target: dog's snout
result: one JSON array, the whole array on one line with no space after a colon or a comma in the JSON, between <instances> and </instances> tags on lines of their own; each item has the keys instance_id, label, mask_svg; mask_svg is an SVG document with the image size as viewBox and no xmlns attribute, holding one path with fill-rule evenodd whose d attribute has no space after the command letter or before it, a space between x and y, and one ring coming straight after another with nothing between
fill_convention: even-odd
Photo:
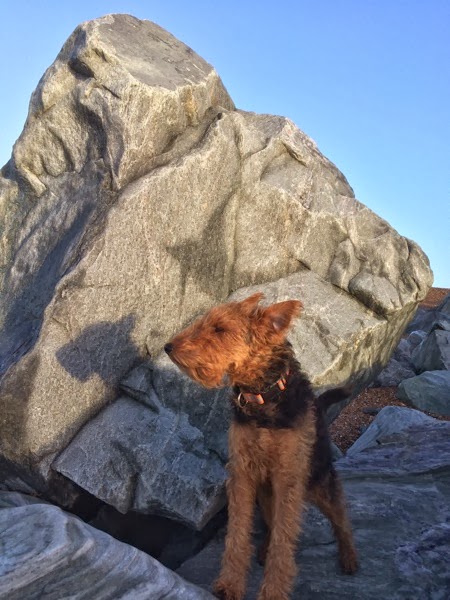
<instances>
[{"instance_id":1,"label":"dog's snout","mask_svg":"<svg viewBox=\"0 0 450 600\"><path fill-rule=\"evenodd\" d=\"M167 343L164 347L165 352L168 354L170 354L173 349L173 344L171 343Z\"/></svg>"}]
</instances>

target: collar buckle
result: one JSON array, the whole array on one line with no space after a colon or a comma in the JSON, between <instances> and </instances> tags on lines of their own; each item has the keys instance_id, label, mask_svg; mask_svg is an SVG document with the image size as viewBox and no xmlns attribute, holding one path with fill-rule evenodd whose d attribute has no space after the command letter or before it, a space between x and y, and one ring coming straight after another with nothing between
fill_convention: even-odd
<instances>
[{"instance_id":1,"label":"collar buckle","mask_svg":"<svg viewBox=\"0 0 450 600\"><path fill-rule=\"evenodd\" d=\"M240 391L237 398L237 403L240 408L244 408L247 404L251 403L261 405L265 404L265 400L263 394L267 394L270 389L277 386L280 391L285 391L287 384L287 379L290 373L289 374L289 370L279 378L269 389L262 393L254 393L244 392Z\"/></svg>"}]
</instances>

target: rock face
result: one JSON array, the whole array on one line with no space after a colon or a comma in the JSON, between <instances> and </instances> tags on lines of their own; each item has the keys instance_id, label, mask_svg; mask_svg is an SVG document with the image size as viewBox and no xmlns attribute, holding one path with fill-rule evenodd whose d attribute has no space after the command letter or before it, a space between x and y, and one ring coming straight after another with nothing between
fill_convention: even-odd
<instances>
[{"instance_id":1,"label":"rock face","mask_svg":"<svg viewBox=\"0 0 450 600\"><path fill-rule=\"evenodd\" d=\"M401 339L398 346L393 353L391 358L386 366L379 374L374 381L373 385L377 387L387 387L396 386L405 379L416 375L415 369L411 357L412 350L414 346L411 340L411 336L416 339L415 331L410 337Z\"/></svg>"},{"instance_id":2,"label":"rock face","mask_svg":"<svg viewBox=\"0 0 450 600\"><path fill-rule=\"evenodd\" d=\"M385 406L377 415L370 425L346 452L346 456L353 456L358 453L367 448L377 447L384 439L408 429L412 426L420 426L427 423L436 423L436 420L417 410L413 410L408 408L395 406Z\"/></svg>"},{"instance_id":3,"label":"rock face","mask_svg":"<svg viewBox=\"0 0 450 600\"><path fill-rule=\"evenodd\" d=\"M69 597L78 600L106 599L159 600L213 600L213 595L188 583L144 553L97 530L58 508L19 494L0 492L0 546L2 550L0 557L0 597L10 600L42 600Z\"/></svg>"},{"instance_id":4,"label":"rock face","mask_svg":"<svg viewBox=\"0 0 450 600\"><path fill-rule=\"evenodd\" d=\"M450 416L450 371L436 370L438 371L427 371L415 377L404 380L399 386L397 392L397 397L413 407L438 414Z\"/></svg>"},{"instance_id":5,"label":"rock face","mask_svg":"<svg viewBox=\"0 0 450 600\"><path fill-rule=\"evenodd\" d=\"M450 326L447 331L436 325L426 338L415 350L412 355L412 361L418 373L436 370L450 370Z\"/></svg>"},{"instance_id":6,"label":"rock face","mask_svg":"<svg viewBox=\"0 0 450 600\"><path fill-rule=\"evenodd\" d=\"M385 386L393 386L398 385L397 397L412 406L419 409L442 415L450 416L450 295L448 295L436 310L428 310L426 315L423 311L414 320L416 325L423 328L412 331L407 337L402 339L387 365L375 380L374 385Z\"/></svg>"},{"instance_id":7,"label":"rock face","mask_svg":"<svg viewBox=\"0 0 450 600\"><path fill-rule=\"evenodd\" d=\"M428 334L437 322L441 324L441 328L449 330L450 328L450 293L446 297L438 307L434 309L419 308L414 317L410 322L405 331L406 333L410 333L414 331L424 331Z\"/></svg>"},{"instance_id":8,"label":"rock face","mask_svg":"<svg viewBox=\"0 0 450 600\"><path fill-rule=\"evenodd\" d=\"M188 384L159 357L163 343L198 313L223 300L263 288L270 300L299 297L307 307L291 337L302 364L317 388L349 382L361 385L369 381L385 363L432 280L428 260L417 245L401 236L356 199L344 176L320 153L313 141L285 118L237 111L212 66L155 24L116 14L81 25L70 37L32 96L27 123L0 178L0 215L3 230L0 269L0 352L3 375L0 385L0 475L13 489L36 489L47 495L51 482L63 480L56 471L123 510L157 511L199 526L223 503L223 463L226 453L226 409L222 392L205 393ZM190 506L176 507L168 495L166 466L178 452L188 454L172 472L176 494ZM100 473L110 451L95 451L104 441L122 469L114 481L102 481ZM154 360L141 384L128 372L150 352ZM134 401L122 399L105 409L116 397L120 380ZM205 475L195 482L182 472L191 467Z\"/></svg>"},{"instance_id":9,"label":"rock face","mask_svg":"<svg viewBox=\"0 0 450 600\"><path fill-rule=\"evenodd\" d=\"M401 339L399 344L385 368L379 374L375 380L373 385L382 387L399 385L405 380L427 371L442 370L449 370L450 366L450 293L443 301L440 306L433 310L419 309L410 326L406 329L410 334L405 338ZM443 398L450 397L450 392L446 391ZM424 410L432 410L430 407Z\"/></svg>"},{"instance_id":10,"label":"rock face","mask_svg":"<svg viewBox=\"0 0 450 600\"><path fill-rule=\"evenodd\" d=\"M178 414L162 405L154 393L156 410L151 410L130 398L122 397L105 409L84 427L80 433L56 461L54 467L62 474L79 483L83 488L124 513L130 510L166 516L185 523L196 529L201 529L224 505L222 486L226 476L223 462L215 453L208 451L201 431L189 424L186 412Z\"/></svg>"},{"instance_id":11,"label":"rock face","mask_svg":"<svg viewBox=\"0 0 450 600\"><path fill-rule=\"evenodd\" d=\"M360 570L352 577L340 574L337 564L337 548L328 522L319 512L311 508L307 516L297 555L299 572L292 598L332 600L336 598L352 600L356 598L393 599L432 598L438 600L447 600L450 587L450 573L448 567L450 552L450 510L448 500L450 496L450 424L428 419L394 435L378 435L377 445L338 460L335 464L343 480L360 561ZM223 546L223 532L196 556L183 564L177 572L198 585L208 588L219 572ZM246 599L255 599L262 577L262 568L253 560ZM257 544L264 539L261 530L257 529Z\"/></svg>"}]
</instances>

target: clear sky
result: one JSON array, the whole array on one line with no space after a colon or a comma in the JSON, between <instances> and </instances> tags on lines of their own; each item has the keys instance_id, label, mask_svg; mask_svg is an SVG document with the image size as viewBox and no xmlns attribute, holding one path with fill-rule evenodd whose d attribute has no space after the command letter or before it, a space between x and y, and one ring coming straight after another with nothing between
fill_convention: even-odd
<instances>
[{"instance_id":1,"label":"clear sky","mask_svg":"<svg viewBox=\"0 0 450 600\"><path fill-rule=\"evenodd\" d=\"M30 96L46 68L52 63L65 40L79 23L109 13L127 13L156 22L187 44L215 67L237 106L246 110L287 116L316 141L321 151L338 166L348 179L358 199L388 221L403 235L419 243L430 259L435 276L435 286L450 288L450 0L296 0L260 1L230 0L223 2L193 0L25 1L0 0L0 165L6 163L25 120Z\"/></svg>"}]
</instances>

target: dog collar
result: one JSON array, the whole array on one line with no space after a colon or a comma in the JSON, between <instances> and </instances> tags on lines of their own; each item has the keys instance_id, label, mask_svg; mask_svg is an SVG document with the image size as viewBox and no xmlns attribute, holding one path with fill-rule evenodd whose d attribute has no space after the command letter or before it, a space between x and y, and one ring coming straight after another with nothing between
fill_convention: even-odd
<instances>
[{"instance_id":1,"label":"dog collar","mask_svg":"<svg viewBox=\"0 0 450 600\"><path fill-rule=\"evenodd\" d=\"M273 388L277 387L281 391L285 391L287 384L287 379L289 375L289 369L284 376L282 376L264 392L258 393L245 392L239 391L237 398L237 402L240 408L244 408L247 404L251 403L261 405L263 405L268 398L264 396L270 393Z\"/></svg>"}]
</instances>

